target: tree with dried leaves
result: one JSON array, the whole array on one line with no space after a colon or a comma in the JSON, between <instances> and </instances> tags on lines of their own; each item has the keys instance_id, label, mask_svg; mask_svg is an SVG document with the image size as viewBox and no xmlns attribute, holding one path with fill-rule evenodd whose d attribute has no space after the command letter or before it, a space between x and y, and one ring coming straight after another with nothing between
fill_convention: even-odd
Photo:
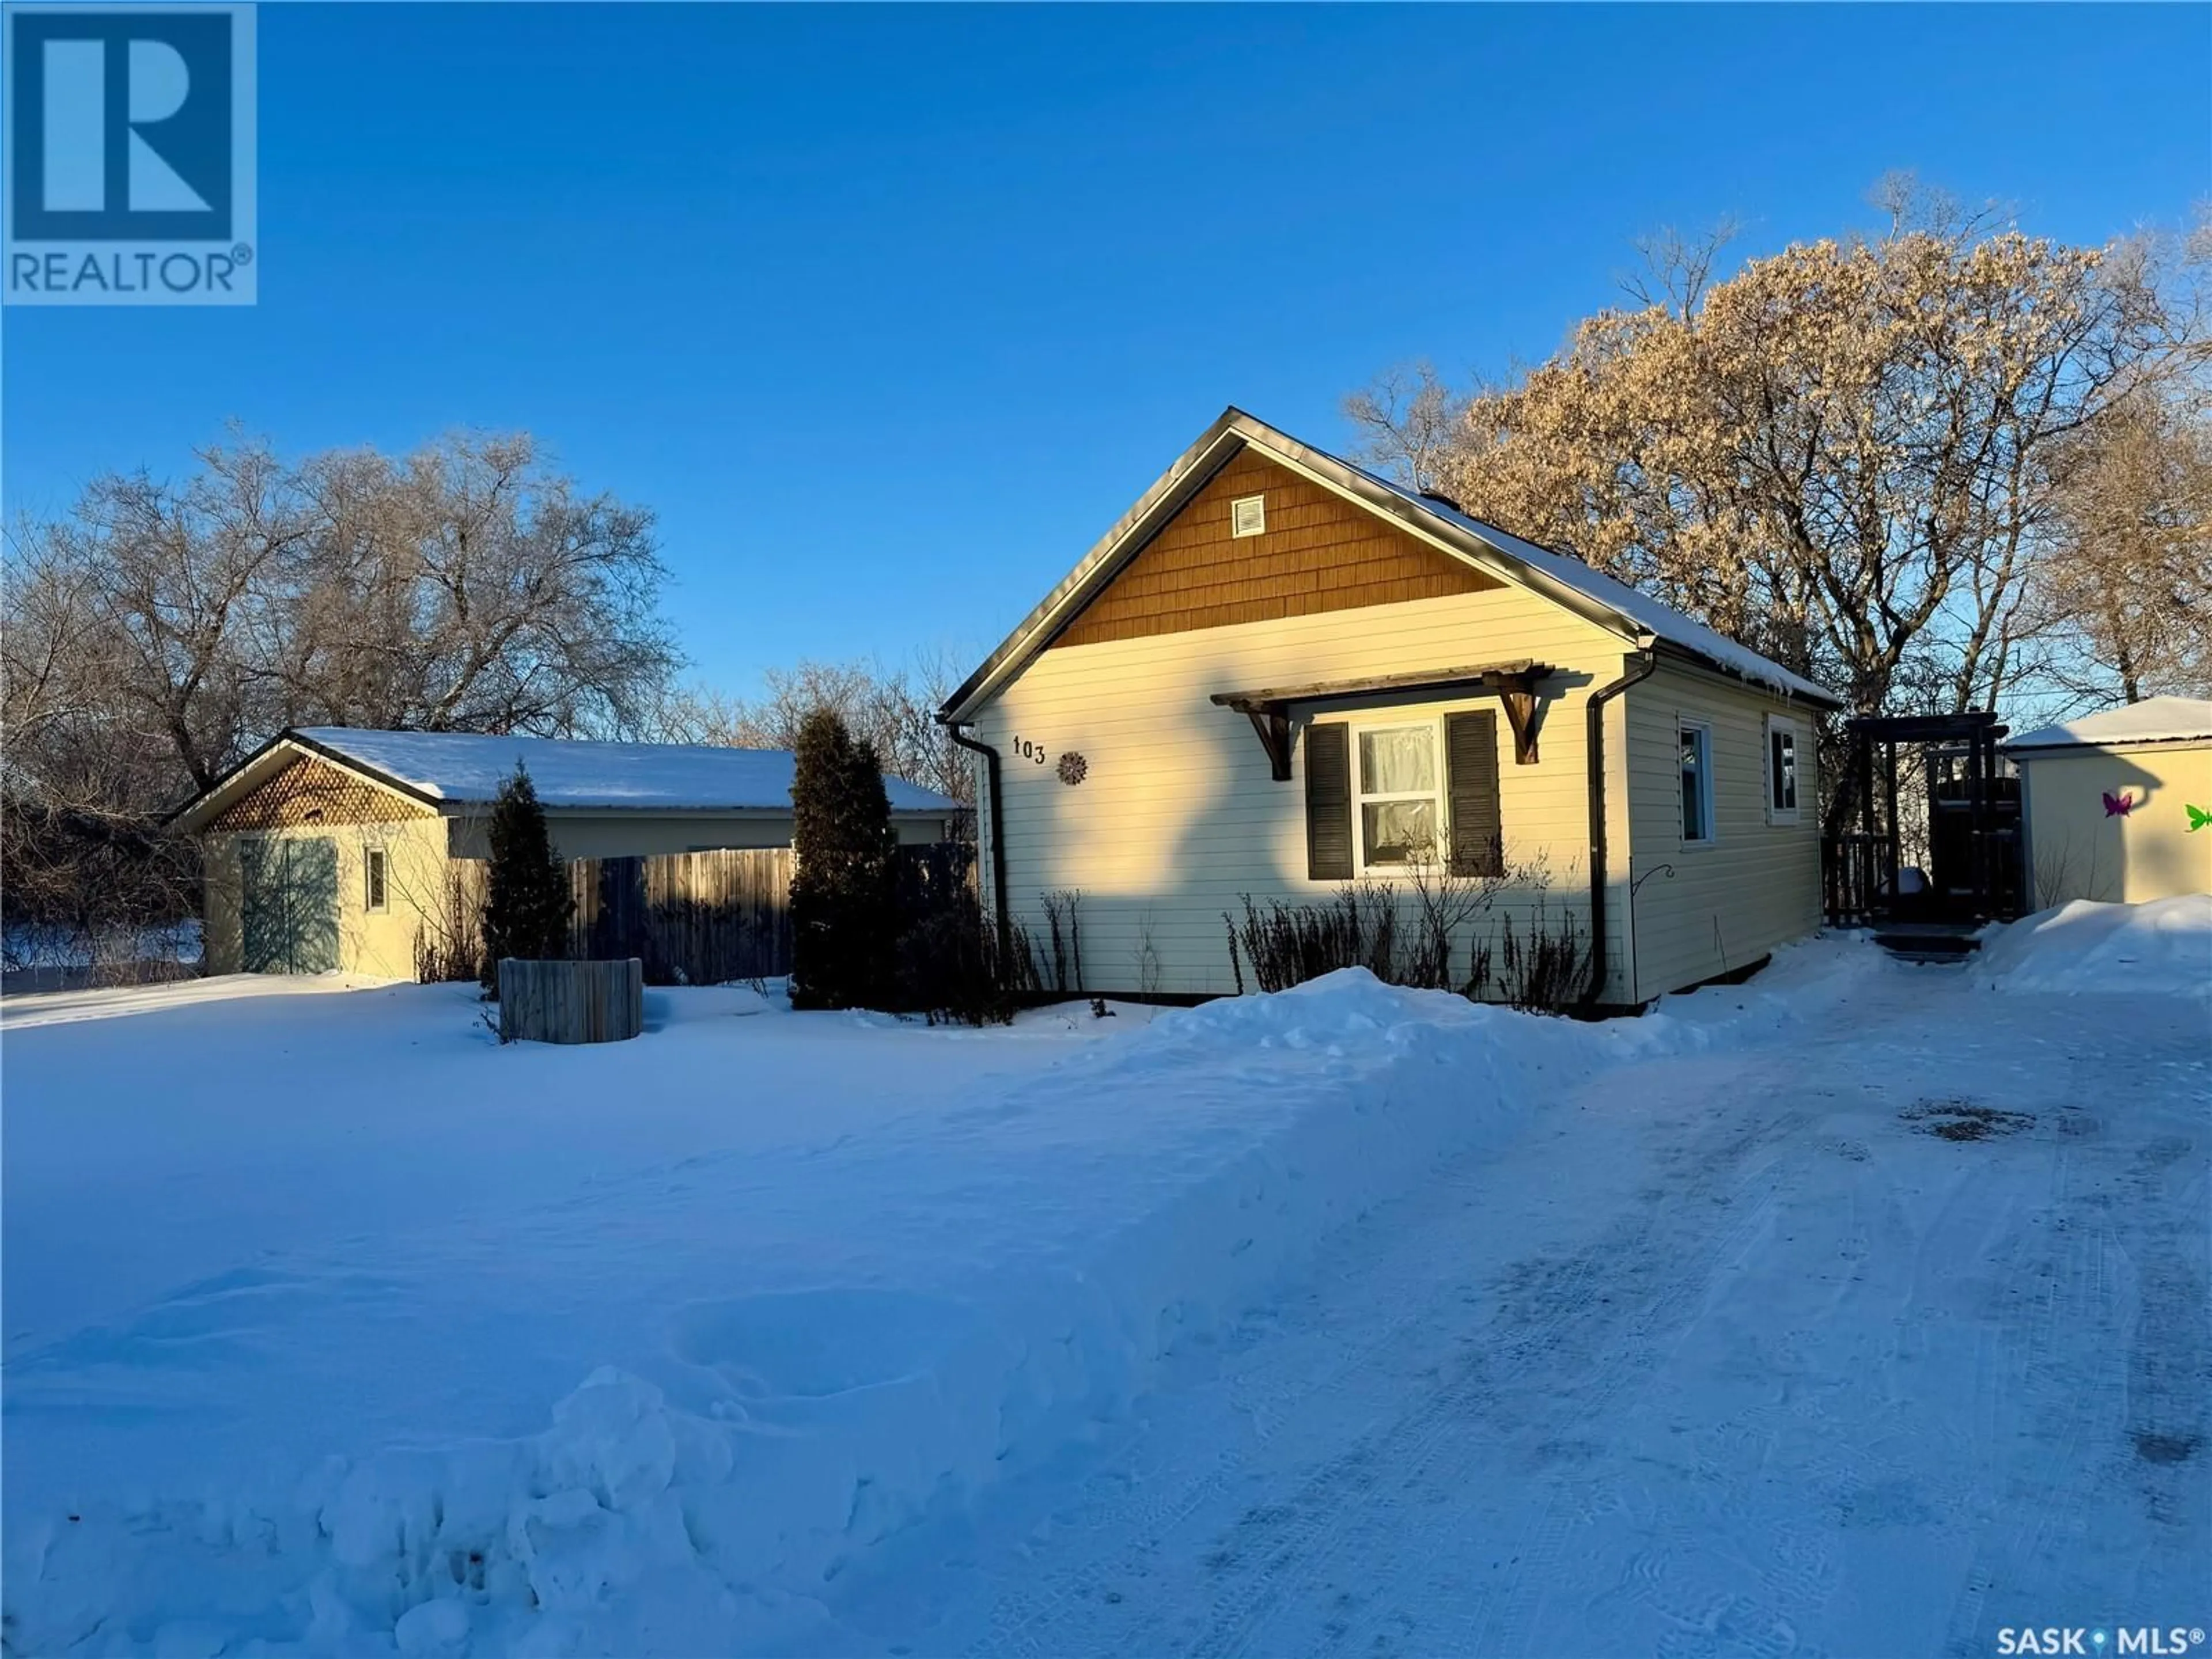
<instances>
[{"instance_id":1,"label":"tree with dried leaves","mask_svg":"<svg viewBox=\"0 0 2212 1659\"><path fill-rule=\"evenodd\" d=\"M2056 470L2052 554L2039 565L2030 594L2031 613L2051 635L2077 641L2079 648L2055 653L2052 672L2087 696L2106 696L2113 682L2128 703L2162 692L2212 696L2212 643L2206 620L2212 616L2212 420L2203 405L2154 392L2130 401L2109 418L2082 433Z\"/></svg>"},{"instance_id":2,"label":"tree with dried leaves","mask_svg":"<svg viewBox=\"0 0 2212 1659\"><path fill-rule=\"evenodd\" d=\"M2052 690L2051 607L2033 603L2038 574L2065 543L2059 483L2106 430L2184 366L2203 334L2148 244L2073 247L1994 224L1903 186L1890 187L1881 234L1797 244L1714 281L1720 241L1655 243L1658 268L1632 308L1607 311L1580 325L1563 350L1516 380L1457 399L1438 383L1397 378L1346 406L1369 436L1368 453L1515 533L1570 551L1842 693L1855 712L1967 710ZM1448 439L1434 434L1440 411L1451 415Z\"/></svg>"}]
</instances>

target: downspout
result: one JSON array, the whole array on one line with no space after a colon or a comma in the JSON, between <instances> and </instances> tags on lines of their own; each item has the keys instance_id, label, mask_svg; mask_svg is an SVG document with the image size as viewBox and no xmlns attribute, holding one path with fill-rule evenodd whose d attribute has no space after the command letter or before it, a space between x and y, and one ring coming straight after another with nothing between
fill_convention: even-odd
<instances>
[{"instance_id":1,"label":"downspout","mask_svg":"<svg viewBox=\"0 0 2212 1659\"><path fill-rule=\"evenodd\" d=\"M1644 647L1624 657L1625 673L1595 691L1587 701L1588 738L1588 781L1590 849L1590 927L1593 963L1592 981L1583 1000L1584 1008L1595 1007L1601 995L1607 976L1606 957L1608 931L1606 899L1608 878L1605 776L1604 711L1608 702L1655 672L1657 664L1655 652Z\"/></svg>"},{"instance_id":2,"label":"downspout","mask_svg":"<svg viewBox=\"0 0 2212 1659\"><path fill-rule=\"evenodd\" d=\"M946 721L947 732L957 745L984 757L987 777L986 790L994 916L1000 962L1010 959L1012 950L1011 922L1006 901L1006 871L1001 810L1000 756L994 747L966 735L960 722Z\"/></svg>"}]
</instances>

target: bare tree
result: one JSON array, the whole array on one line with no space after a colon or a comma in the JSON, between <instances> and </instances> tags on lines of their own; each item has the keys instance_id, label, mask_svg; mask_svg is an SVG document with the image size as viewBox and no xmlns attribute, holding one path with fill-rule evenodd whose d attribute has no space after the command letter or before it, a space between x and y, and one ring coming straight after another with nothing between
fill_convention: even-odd
<instances>
[{"instance_id":1,"label":"bare tree","mask_svg":"<svg viewBox=\"0 0 2212 1659\"><path fill-rule=\"evenodd\" d=\"M1425 491L1437 487L1440 465L1455 439L1464 415L1466 399L1451 392L1430 363L1422 362L1387 369L1365 388L1346 396L1343 406L1346 416L1364 434L1359 459L1393 473L1413 489Z\"/></svg>"},{"instance_id":2,"label":"bare tree","mask_svg":"<svg viewBox=\"0 0 2212 1659\"><path fill-rule=\"evenodd\" d=\"M765 695L745 701L698 686L668 698L650 724L652 732L665 740L792 750L808 714L823 708L836 714L855 737L872 745L890 774L939 792L968 805L973 801L973 773L969 755L955 744L934 717L960 678L957 661L949 653L921 652L902 667L861 660L839 664L810 660L767 672Z\"/></svg>"},{"instance_id":3,"label":"bare tree","mask_svg":"<svg viewBox=\"0 0 2212 1659\"><path fill-rule=\"evenodd\" d=\"M285 461L265 442L239 438L198 451L196 468L177 481L140 471L96 478L65 516L16 526L0 569L0 713L9 738L0 771L9 919L36 907L82 918L105 904L130 914L191 904L166 862L138 858L156 886L140 895L113 872L157 841L161 816L285 725L317 723L578 735L633 728L657 702L679 659L657 603L661 577L648 512L593 494L544 463L529 436L463 434L395 459L363 450Z\"/></svg>"}]
</instances>

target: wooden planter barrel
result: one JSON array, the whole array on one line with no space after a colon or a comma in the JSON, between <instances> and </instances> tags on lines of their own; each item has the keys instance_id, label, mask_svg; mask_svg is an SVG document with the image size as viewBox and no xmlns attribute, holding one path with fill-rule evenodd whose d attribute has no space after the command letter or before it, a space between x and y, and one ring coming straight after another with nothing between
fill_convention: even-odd
<instances>
[{"instance_id":1,"label":"wooden planter barrel","mask_svg":"<svg viewBox=\"0 0 2212 1659\"><path fill-rule=\"evenodd\" d=\"M605 1042L633 1038L642 1031L642 960L631 957L621 960L583 961L501 958L498 964L501 1039L562 1043Z\"/></svg>"}]
</instances>

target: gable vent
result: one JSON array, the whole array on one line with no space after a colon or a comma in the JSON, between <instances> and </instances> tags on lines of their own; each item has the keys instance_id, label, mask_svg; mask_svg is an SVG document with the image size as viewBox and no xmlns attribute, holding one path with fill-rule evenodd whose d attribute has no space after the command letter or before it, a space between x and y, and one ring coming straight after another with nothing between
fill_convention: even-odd
<instances>
[{"instance_id":1,"label":"gable vent","mask_svg":"<svg viewBox=\"0 0 2212 1659\"><path fill-rule=\"evenodd\" d=\"M1265 531L1265 495L1255 495L1235 499L1231 504L1232 536L1237 538L1261 535Z\"/></svg>"}]
</instances>

